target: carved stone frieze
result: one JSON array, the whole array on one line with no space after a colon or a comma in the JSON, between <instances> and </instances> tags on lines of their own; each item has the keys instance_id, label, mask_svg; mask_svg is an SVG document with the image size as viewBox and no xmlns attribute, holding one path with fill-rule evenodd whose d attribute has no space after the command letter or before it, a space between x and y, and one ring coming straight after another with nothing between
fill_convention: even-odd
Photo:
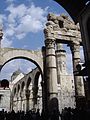
<instances>
[{"instance_id":1,"label":"carved stone frieze","mask_svg":"<svg viewBox=\"0 0 90 120\"><path fill-rule=\"evenodd\" d=\"M45 39L54 39L54 29L58 28L57 27L53 21L48 21L46 24L46 26L44 30Z\"/></svg>"},{"instance_id":2,"label":"carved stone frieze","mask_svg":"<svg viewBox=\"0 0 90 120\"><path fill-rule=\"evenodd\" d=\"M54 14L50 14L52 13L48 14L47 18L48 22L47 21L46 26L44 30L45 38L46 39L57 39L61 42L64 43L71 42L76 41L74 42L79 41L77 42L82 43L80 30L79 25L80 24L75 25L75 24L68 16L64 15L57 16Z\"/></svg>"},{"instance_id":3,"label":"carved stone frieze","mask_svg":"<svg viewBox=\"0 0 90 120\"><path fill-rule=\"evenodd\" d=\"M78 24L76 26L75 24L68 16L63 14L59 16L54 15L56 14L49 13L47 17L48 22L49 21L52 21L56 24L58 24L60 28L66 28L68 31L70 29L80 31L80 28ZM62 24L64 25L61 25Z\"/></svg>"}]
</instances>

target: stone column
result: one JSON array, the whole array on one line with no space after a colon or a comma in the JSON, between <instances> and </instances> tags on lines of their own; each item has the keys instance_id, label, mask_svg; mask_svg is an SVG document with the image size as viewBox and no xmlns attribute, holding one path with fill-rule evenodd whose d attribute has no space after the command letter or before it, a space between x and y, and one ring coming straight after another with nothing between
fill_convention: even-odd
<instances>
[{"instance_id":1,"label":"stone column","mask_svg":"<svg viewBox=\"0 0 90 120\"><path fill-rule=\"evenodd\" d=\"M29 100L30 94L30 90L26 90L26 111L30 110L29 109Z\"/></svg>"},{"instance_id":2,"label":"stone column","mask_svg":"<svg viewBox=\"0 0 90 120\"><path fill-rule=\"evenodd\" d=\"M48 90L47 95L48 104L47 102L48 109L47 107L48 111L49 109L49 114L52 114L53 110L59 111L58 110L58 96L57 81L57 75L56 62L55 47L55 42L54 33L55 23L52 21L48 21L46 24L46 26L44 30L45 38L45 57L46 55L45 59L46 57L45 63L46 65L45 70L46 68L45 76L47 83L47 92Z\"/></svg>"},{"instance_id":3,"label":"stone column","mask_svg":"<svg viewBox=\"0 0 90 120\"><path fill-rule=\"evenodd\" d=\"M46 50L46 77L48 84L48 93L49 91L48 95L49 99L47 100L49 100L48 104L49 102L48 107L50 112L54 110L52 109L58 109L58 102L57 97L58 93L57 86L57 76L56 63L55 48L55 40L53 39L47 39L45 40Z\"/></svg>"},{"instance_id":4,"label":"stone column","mask_svg":"<svg viewBox=\"0 0 90 120\"><path fill-rule=\"evenodd\" d=\"M22 112L22 92L20 92L20 109Z\"/></svg>"},{"instance_id":5,"label":"stone column","mask_svg":"<svg viewBox=\"0 0 90 120\"><path fill-rule=\"evenodd\" d=\"M19 107L18 101L19 103L19 98L17 94L17 101L16 105L17 103L16 110L17 112Z\"/></svg>"},{"instance_id":6,"label":"stone column","mask_svg":"<svg viewBox=\"0 0 90 120\"><path fill-rule=\"evenodd\" d=\"M78 43L72 43L70 46L71 52L72 54L73 66L74 79L75 85L75 90L76 104L77 108L79 104L79 100L83 97L85 97L84 87L83 78L82 76L77 76L75 75L77 71L76 65L77 66L80 62L80 44Z\"/></svg>"},{"instance_id":7,"label":"stone column","mask_svg":"<svg viewBox=\"0 0 90 120\"><path fill-rule=\"evenodd\" d=\"M33 108L35 108L37 104L37 98L38 90L38 86L34 85L33 88Z\"/></svg>"},{"instance_id":8,"label":"stone column","mask_svg":"<svg viewBox=\"0 0 90 120\"><path fill-rule=\"evenodd\" d=\"M42 108L44 112L47 111L47 88L46 75L46 68L45 70L46 64L46 49L44 45L42 48L43 62L43 76L41 77L43 77L41 82L42 92Z\"/></svg>"},{"instance_id":9,"label":"stone column","mask_svg":"<svg viewBox=\"0 0 90 120\"><path fill-rule=\"evenodd\" d=\"M66 73L67 75L66 66L66 52L63 47L63 44L59 43L56 43L56 56L57 70L57 74L58 84L62 84L61 83L63 76L65 78Z\"/></svg>"},{"instance_id":10,"label":"stone column","mask_svg":"<svg viewBox=\"0 0 90 120\"><path fill-rule=\"evenodd\" d=\"M11 93L10 98L10 111L12 111L14 106L13 107L14 99L15 95L14 97L11 91L10 95Z\"/></svg>"}]
</instances>

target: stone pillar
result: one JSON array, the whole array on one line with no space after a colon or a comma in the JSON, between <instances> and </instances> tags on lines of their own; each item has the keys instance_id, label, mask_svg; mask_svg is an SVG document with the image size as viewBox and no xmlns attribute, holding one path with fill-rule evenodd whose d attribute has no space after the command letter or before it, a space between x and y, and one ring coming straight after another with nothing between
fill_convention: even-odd
<instances>
[{"instance_id":1,"label":"stone pillar","mask_svg":"<svg viewBox=\"0 0 90 120\"><path fill-rule=\"evenodd\" d=\"M45 53L46 52L45 54L46 58L45 56L46 60L45 62L46 66L45 68L46 70L45 75L47 83L47 92L48 90L47 95L47 100L48 100L47 104L48 108L46 109L48 109L47 113L52 114L52 113L55 109L58 113L58 96L57 81L57 76L56 61L55 49L55 45L54 30L55 26L56 26L54 22L52 21L48 21L46 24L46 26L44 30L45 38L45 51L46 49Z\"/></svg>"},{"instance_id":2,"label":"stone pillar","mask_svg":"<svg viewBox=\"0 0 90 120\"><path fill-rule=\"evenodd\" d=\"M83 97L85 97L84 87L83 78L82 76L77 76L75 75L77 71L76 65L77 66L80 62L80 44L78 43L72 43L70 46L71 52L72 54L73 66L74 79L75 85L75 90L76 104L77 108L79 104L79 100Z\"/></svg>"},{"instance_id":3,"label":"stone pillar","mask_svg":"<svg viewBox=\"0 0 90 120\"><path fill-rule=\"evenodd\" d=\"M16 107L16 111L20 110L19 109L18 110L19 106L18 102L19 104L19 98L17 94L17 101L16 105L17 103Z\"/></svg>"},{"instance_id":4,"label":"stone pillar","mask_svg":"<svg viewBox=\"0 0 90 120\"><path fill-rule=\"evenodd\" d=\"M57 74L58 84L61 84L61 81L63 77L65 78L66 73L67 75L66 66L66 52L63 48L63 44L59 43L56 43L56 56L57 70Z\"/></svg>"},{"instance_id":5,"label":"stone pillar","mask_svg":"<svg viewBox=\"0 0 90 120\"><path fill-rule=\"evenodd\" d=\"M22 92L20 92L20 109L22 112Z\"/></svg>"},{"instance_id":6,"label":"stone pillar","mask_svg":"<svg viewBox=\"0 0 90 120\"><path fill-rule=\"evenodd\" d=\"M48 93L49 91L48 95L49 99L47 100L49 100L48 104L49 102L48 107L50 112L54 111L52 110L54 109L58 109L58 102L57 98L58 94L57 85L57 76L56 63L55 48L55 40L53 39L47 39L45 40L46 50L46 77L48 84Z\"/></svg>"},{"instance_id":7,"label":"stone pillar","mask_svg":"<svg viewBox=\"0 0 90 120\"><path fill-rule=\"evenodd\" d=\"M10 111L12 111L14 106L13 105L14 101L14 97L11 91L10 96Z\"/></svg>"},{"instance_id":8,"label":"stone pillar","mask_svg":"<svg viewBox=\"0 0 90 120\"><path fill-rule=\"evenodd\" d=\"M36 108L37 102L37 96L38 90L38 86L34 85L36 86L33 86L33 108Z\"/></svg>"},{"instance_id":9,"label":"stone pillar","mask_svg":"<svg viewBox=\"0 0 90 120\"><path fill-rule=\"evenodd\" d=\"M48 101L48 94L47 85L46 72L46 47L44 46L42 47L43 59L43 78L41 83L42 89L42 106L43 104L42 108L43 106L43 111L46 112L47 112L47 107L48 109L47 105Z\"/></svg>"},{"instance_id":10,"label":"stone pillar","mask_svg":"<svg viewBox=\"0 0 90 120\"><path fill-rule=\"evenodd\" d=\"M26 91L26 111L29 111L29 100L30 94L30 90L26 90L25 93Z\"/></svg>"}]
</instances>

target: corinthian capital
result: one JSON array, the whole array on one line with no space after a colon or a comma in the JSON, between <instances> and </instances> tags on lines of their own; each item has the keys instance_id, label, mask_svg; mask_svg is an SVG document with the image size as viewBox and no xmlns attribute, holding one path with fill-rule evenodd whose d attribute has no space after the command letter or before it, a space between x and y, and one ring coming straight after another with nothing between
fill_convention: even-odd
<instances>
[{"instance_id":1,"label":"corinthian capital","mask_svg":"<svg viewBox=\"0 0 90 120\"><path fill-rule=\"evenodd\" d=\"M51 47L55 47L55 39L46 39L45 42L46 47L50 48Z\"/></svg>"}]
</instances>

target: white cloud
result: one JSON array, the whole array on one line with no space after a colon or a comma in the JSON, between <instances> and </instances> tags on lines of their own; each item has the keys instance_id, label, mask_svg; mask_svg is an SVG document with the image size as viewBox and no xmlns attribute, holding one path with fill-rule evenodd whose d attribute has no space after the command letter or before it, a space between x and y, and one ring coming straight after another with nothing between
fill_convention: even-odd
<instances>
[{"instance_id":1,"label":"white cloud","mask_svg":"<svg viewBox=\"0 0 90 120\"><path fill-rule=\"evenodd\" d=\"M15 32L14 31L13 29L9 28L5 30L5 35L8 36L13 36Z\"/></svg>"},{"instance_id":2,"label":"white cloud","mask_svg":"<svg viewBox=\"0 0 90 120\"><path fill-rule=\"evenodd\" d=\"M12 41L5 37L3 37L3 39L1 43L2 48L5 47L12 47Z\"/></svg>"},{"instance_id":3,"label":"white cloud","mask_svg":"<svg viewBox=\"0 0 90 120\"><path fill-rule=\"evenodd\" d=\"M4 20L6 20L6 16L2 14L0 14L0 26L3 26Z\"/></svg>"},{"instance_id":4,"label":"white cloud","mask_svg":"<svg viewBox=\"0 0 90 120\"><path fill-rule=\"evenodd\" d=\"M33 3L28 6L27 6L24 4L16 5L13 3L12 3L6 8L6 12L8 12L8 14L0 14L0 25L4 25L4 36L2 42L2 47L11 47L14 39L19 39L19 40L25 38L27 34L31 32L34 33L38 32L43 29L44 24L46 20L46 16L48 7L47 7L44 9L43 9L40 7L36 7ZM12 2L15 0L7 0L7 2ZM14 38L13 40L12 37Z\"/></svg>"},{"instance_id":5,"label":"white cloud","mask_svg":"<svg viewBox=\"0 0 90 120\"><path fill-rule=\"evenodd\" d=\"M14 27L13 28L15 35L18 39L21 39L25 37L27 33L31 32L35 33L43 29L44 24L46 20L45 14L46 16L47 10L48 8L43 9L39 7L37 7L33 4L32 3L29 7L24 5L25 4L21 4L17 6L14 6L14 4L12 4L6 8L6 11L10 12L9 13L8 17L7 15L8 21L8 27L10 27L10 28L8 29L13 29L11 28L10 25ZM21 36L22 34L22 38Z\"/></svg>"},{"instance_id":6,"label":"white cloud","mask_svg":"<svg viewBox=\"0 0 90 120\"><path fill-rule=\"evenodd\" d=\"M26 35L27 34L23 33L19 34L21 33L17 34L16 36L19 40L24 38Z\"/></svg>"},{"instance_id":7,"label":"white cloud","mask_svg":"<svg viewBox=\"0 0 90 120\"><path fill-rule=\"evenodd\" d=\"M14 6L14 4L12 4L6 8L6 11L9 11L10 13L8 16L8 22L10 23L14 23L19 21L17 20L16 22L16 18L19 19L24 15L25 15L27 8L24 4L21 4L17 6Z\"/></svg>"}]
</instances>

